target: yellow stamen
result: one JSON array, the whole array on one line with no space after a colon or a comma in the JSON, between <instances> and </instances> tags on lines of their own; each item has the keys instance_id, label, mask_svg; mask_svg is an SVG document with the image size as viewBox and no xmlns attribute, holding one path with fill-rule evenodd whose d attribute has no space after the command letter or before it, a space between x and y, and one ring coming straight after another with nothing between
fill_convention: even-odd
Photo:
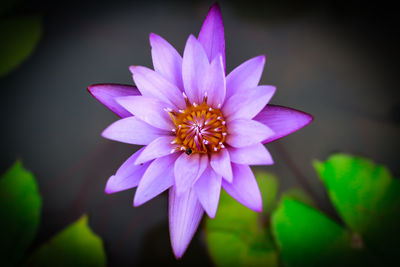
<instances>
[{"instance_id":1,"label":"yellow stamen","mask_svg":"<svg viewBox=\"0 0 400 267\"><path fill-rule=\"evenodd\" d=\"M178 112L172 111L168 111L169 114L176 128L172 130L176 136L172 143L177 145L176 150L184 150L189 155L193 153L202 153L202 154L219 151L220 149L225 148L224 144L227 134L226 123L221 113L220 109L213 109L207 105L207 96L205 96L201 104L190 103L186 96L186 109Z\"/></svg>"}]
</instances>

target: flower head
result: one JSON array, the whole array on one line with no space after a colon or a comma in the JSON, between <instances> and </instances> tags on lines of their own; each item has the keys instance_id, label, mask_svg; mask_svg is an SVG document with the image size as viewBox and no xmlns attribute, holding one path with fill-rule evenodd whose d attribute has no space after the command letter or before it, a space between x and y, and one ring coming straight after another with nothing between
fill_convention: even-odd
<instances>
[{"instance_id":1,"label":"flower head","mask_svg":"<svg viewBox=\"0 0 400 267\"><path fill-rule=\"evenodd\" d=\"M175 256L179 258L183 255L199 224L205 211L211 219L216 215L221 187L239 202L251 209L260 212L262 208L262 199L257 183L249 165L269 165L274 163L264 144L285 136L303 127L312 121L312 116L293 109L267 104L275 92L275 86L259 85L266 57L260 56L250 59L236 68L226 76L225 71L225 47L224 30L219 6L215 3L210 9L198 37L189 36L182 56L163 38L155 34L150 34L150 41L154 70L140 66L130 67L136 87L126 85L108 84L100 84L89 86L89 92L121 118L109 126L103 133L103 137L116 141L144 146L129 158L108 181L105 190L107 194L137 187L133 205L138 206L150 200L164 191L169 189L169 222L171 242Z\"/></svg>"}]
</instances>

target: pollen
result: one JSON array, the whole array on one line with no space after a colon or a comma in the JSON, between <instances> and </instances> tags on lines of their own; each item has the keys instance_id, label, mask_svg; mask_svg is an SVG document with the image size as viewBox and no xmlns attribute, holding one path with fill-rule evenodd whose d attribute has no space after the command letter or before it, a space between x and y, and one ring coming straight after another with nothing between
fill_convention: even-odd
<instances>
[{"instance_id":1,"label":"pollen","mask_svg":"<svg viewBox=\"0 0 400 267\"><path fill-rule=\"evenodd\" d=\"M187 155L198 153L205 154L219 151L221 149L225 148L224 144L227 134L226 123L220 110L220 109L211 108L207 103L207 95L205 95L201 104L194 103L190 103L185 94L186 109L177 111L167 111L176 127L172 131L176 137L171 143L176 145L175 151L178 150L184 150Z\"/></svg>"}]
</instances>

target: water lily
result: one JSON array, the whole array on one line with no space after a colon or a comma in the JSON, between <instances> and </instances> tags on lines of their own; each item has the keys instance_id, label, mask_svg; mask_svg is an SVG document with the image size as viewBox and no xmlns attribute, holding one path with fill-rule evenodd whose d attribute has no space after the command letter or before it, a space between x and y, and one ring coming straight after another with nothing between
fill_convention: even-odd
<instances>
[{"instance_id":1,"label":"water lily","mask_svg":"<svg viewBox=\"0 0 400 267\"><path fill-rule=\"evenodd\" d=\"M155 34L150 34L151 51L154 70L141 66L130 66L136 86L109 84L98 84L89 86L88 90L96 98L121 118L103 131L102 136L115 141L144 146L130 157L107 182L105 193L112 193L136 187L133 205L138 206L169 189L169 223L171 242L174 254L178 258L182 257L197 228L205 211L211 219L216 215L221 188L225 190L236 200L251 209L258 212L262 211L262 201L257 182L249 165L273 165L273 159L264 144L285 136L303 127L312 121L312 116L293 109L267 104L275 92L275 86L259 85L265 62L265 56L257 56L245 62L226 75L225 66L225 43L223 21L218 3L211 7L197 38L191 34L188 39L182 56L163 38Z\"/></svg>"}]
</instances>

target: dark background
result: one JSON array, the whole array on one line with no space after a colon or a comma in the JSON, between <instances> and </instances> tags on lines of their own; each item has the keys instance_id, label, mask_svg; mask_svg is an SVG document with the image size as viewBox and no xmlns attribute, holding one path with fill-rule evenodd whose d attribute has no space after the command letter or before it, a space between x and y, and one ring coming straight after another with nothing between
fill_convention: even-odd
<instances>
[{"instance_id":1,"label":"dark background","mask_svg":"<svg viewBox=\"0 0 400 267\"><path fill-rule=\"evenodd\" d=\"M104 239L109 266L162 264L203 266L211 263L204 245L203 232L199 231L183 259L179 262L174 259L169 243L167 220L167 197L163 195L137 208L132 207L134 189L108 196L103 191L107 179L138 147L105 140L100 135L102 130L118 118L89 95L85 88L90 84L110 82L132 84L129 65L144 65L152 68L148 33L153 32L164 37L181 52L190 33L197 35L212 1L22 1L7 15L38 14L43 17L43 35L35 51L19 68L0 80L1 115L0 172L4 172L18 157L36 176L43 199L42 220L34 246L40 244L85 213L89 215L90 227ZM279 177L281 190L297 186L303 187L317 200L319 208L338 219L329 203L323 188L311 166L311 159L326 159L332 152L346 152L371 158L376 162L387 165L398 178L400 171L397 153L400 147L400 102L398 90L398 44L397 9L387 2L381 1L247 1L220 1L225 27L228 72L248 58L263 54L267 55L267 62L261 83L277 85L277 91L272 103L300 109L314 115L314 122L297 133L268 145L276 164L262 169L274 172Z\"/></svg>"}]
</instances>

